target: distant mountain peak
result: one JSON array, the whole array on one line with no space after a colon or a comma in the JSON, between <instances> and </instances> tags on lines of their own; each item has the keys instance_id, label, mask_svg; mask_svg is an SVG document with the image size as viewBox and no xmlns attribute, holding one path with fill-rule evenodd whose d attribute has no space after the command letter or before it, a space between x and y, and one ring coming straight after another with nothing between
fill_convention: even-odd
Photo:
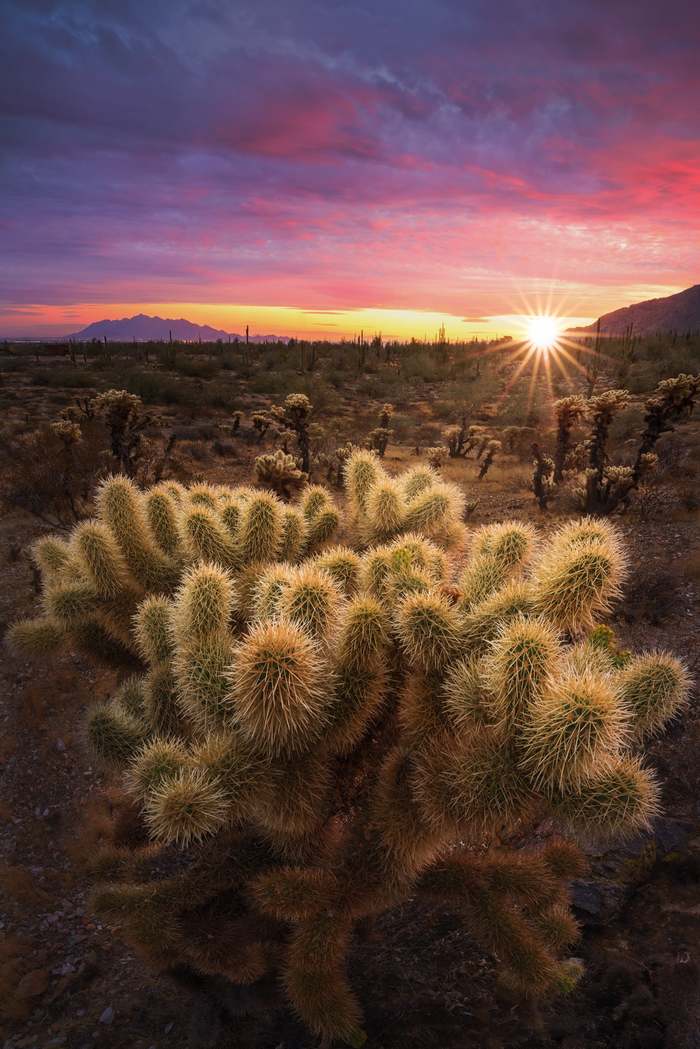
<instances>
[{"instance_id":1,"label":"distant mountain peak","mask_svg":"<svg viewBox=\"0 0 700 1049\"><path fill-rule=\"evenodd\" d=\"M621 336L631 328L635 335L649 335L657 333L700 331L700 284L696 284L678 293L669 296L647 300L616 310L601 316L598 321L578 331L595 331L598 323L602 334Z\"/></svg>"},{"instance_id":2,"label":"distant mountain peak","mask_svg":"<svg viewBox=\"0 0 700 1049\"><path fill-rule=\"evenodd\" d=\"M206 342L221 340L226 341L246 338L243 335L192 322L184 318L163 318L140 313L134 316L115 319L104 319L91 324L69 337L77 341L102 340L106 337L108 341L168 341L171 337L175 341L184 341L195 342L199 340ZM250 342L263 342L286 341L283 337L272 335L250 335Z\"/></svg>"}]
</instances>

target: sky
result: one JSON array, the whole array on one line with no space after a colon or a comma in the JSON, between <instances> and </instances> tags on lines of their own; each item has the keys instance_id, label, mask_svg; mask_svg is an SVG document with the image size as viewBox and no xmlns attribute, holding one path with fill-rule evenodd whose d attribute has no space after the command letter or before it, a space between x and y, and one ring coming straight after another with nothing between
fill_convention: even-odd
<instances>
[{"instance_id":1,"label":"sky","mask_svg":"<svg viewBox=\"0 0 700 1049\"><path fill-rule=\"evenodd\" d=\"M451 337L508 333L522 313L555 311L572 324L639 300L673 293L700 281L700 4L682 0L249 0L0 0L0 335L65 334L98 319L142 312L189 319L227 329L333 338L356 334L432 336L442 322Z\"/></svg>"}]
</instances>

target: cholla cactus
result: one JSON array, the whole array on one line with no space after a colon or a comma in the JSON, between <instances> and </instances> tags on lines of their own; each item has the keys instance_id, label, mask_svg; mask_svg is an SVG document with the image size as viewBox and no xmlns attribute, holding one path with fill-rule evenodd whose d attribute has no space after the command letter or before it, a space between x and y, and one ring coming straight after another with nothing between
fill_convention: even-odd
<instances>
[{"instance_id":1,"label":"cholla cactus","mask_svg":"<svg viewBox=\"0 0 700 1049\"><path fill-rule=\"evenodd\" d=\"M494 461L499 451L501 451L501 442L497 439L489 439L484 448L485 454L478 473L478 479L481 480L487 473Z\"/></svg>"},{"instance_id":2,"label":"cholla cactus","mask_svg":"<svg viewBox=\"0 0 700 1049\"><path fill-rule=\"evenodd\" d=\"M384 457L387 448L393 431L390 427L390 422L394 412L394 406L388 403L383 405L379 415L379 425L368 434L368 445L371 450L375 451L380 458Z\"/></svg>"},{"instance_id":3,"label":"cholla cactus","mask_svg":"<svg viewBox=\"0 0 700 1049\"><path fill-rule=\"evenodd\" d=\"M62 443L67 450L74 445L78 444L83 440L83 435L80 427L78 423L67 419L60 419L49 424L50 430Z\"/></svg>"},{"instance_id":4,"label":"cholla cactus","mask_svg":"<svg viewBox=\"0 0 700 1049\"><path fill-rule=\"evenodd\" d=\"M427 461L432 468L439 469L445 462L449 454L449 448L443 444L438 446L428 447L424 449L424 454Z\"/></svg>"},{"instance_id":5,"label":"cholla cactus","mask_svg":"<svg viewBox=\"0 0 700 1049\"><path fill-rule=\"evenodd\" d=\"M471 433L473 427L468 427L467 420L467 413L463 412L461 417L460 424L449 427L443 434L450 458L465 458L476 442L476 436Z\"/></svg>"},{"instance_id":6,"label":"cholla cactus","mask_svg":"<svg viewBox=\"0 0 700 1049\"><path fill-rule=\"evenodd\" d=\"M313 548L337 516L329 494L317 486L307 489L299 509L247 488L160 486L158 500L169 498L177 536L163 543L149 521L149 499L124 478L109 479L100 491L98 520L81 526L68 540L45 540L35 551L45 581L44 617L15 626L12 637L34 655L71 642L130 668L113 698L91 711L88 735L91 746L123 786L108 842L95 857L94 907L158 969L247 984L275 971L290 1003L316 1035L361 1043L361 1012L346 975L346 958L354 924L419 895L455 909L515 987L530 995L569 988L576 964L564 955L577 930L568 910L568 881L583 869L578 848L558 835L528 846L533 830L553 820L563 833L611 836L647 826L659 806L656 780L636 749L681 709L689 685L680 661L660 652L617 660L596 623L620 592L626 571L621 541L610 524L587 519L563 527L544 545L531 527L512 521L475 530L465 556L460 494L424 465L392 480L371 453L359 450L347 461L346 480L357 546Z\"/></svg>"},{"instance_id":7,"label":"cholla cactus","mask_svg":"<svg viewBox=\"0 0 700 1049\"><path fill-rule=\"evenodd\" d=\"M359 447L348 440L342 445L336 447L332 452L320 451L316 458L320 465L324 467L327 482L339 488L343 488L343 480L347 461L351 455L358 451Z\"/></svg>"},{"instance_id":8,"label":"cholla cactus","mask_svg":"<svg viewBox=\"0 0 700 1049\"><path fill-rule=\"evenodd\" d=\"M290 394L286 398L282 406L276 406L273 410L287 432L291 431L296 437L301 469L305 474L310 475L310 444L309 421L313 407L308 397L303 394Z\"/></svg>"},{"instance_id":9,"label":"cholla cactus","mask_svg":"<svg viewBox=\"0 0 700 1049\"><path fill-rule=\"evenodd\" d=\"M648 466L648 456L653 453L657 442L663 433L673 431L673 423L692 413L696 399L700 391L700 376L693 376L683 373L678 376L661 381L652 395L645 403L645 427L640 443L634 468L635 481L639 481Z\"/></svg>"},{"instance_id":10,"label":"cholla cactus","mask_svg":"<svg viewBox=\"0 0 700 1049\"><path fill-rule=\"evenodd\" d=\"M586 412L586 403L584 398L578 395L572 395L560 399L554 403L553 407L557 423L557 431L556 448L554 458L554 468L553 481L555 485L562 482L567 461L571 447L571 433L575 424Z\"/></svg>"},{"instance_id":11,"label":"cholla cactus","mask_svg":"<svg viewBox=\"0 0 700 1049\"><path fill-rule=\"evenodd\" d=\"M553 479L555 467L554 462L551 458L543 453L537 443L532 443L533 463L532 489L539 506L541 510L546 510L554 489L554 483Z\"/></svg>"},{"instance_id":12,"label":"cholla cactus","mask_svg":"<svg viewBox=\"0 0 700 1049\"><path fill-rule=\"evenodd\" d=\"M259 484L270 488L278 495L286 500L290 499L293 492L304 486L308 479L307 475L300 470L296 459L281 449L273 453L263 455L256 458L254 466L256 478Z\"/></svg>"},{"instance_id":13,"label":"cholla cactus","mask_svg":"<svg viewBox=\"0 0 700 1049\"><path fill-rule=\"evenodd\" d=\"M269 413L261 411L252 412L251 421L258 436L258 440L262 441L273 422L273 418Z\"/></svg>"},{"instance_id":14,"label":"cholla cactus","mask_svg":"<svg viewBox=\"0 0 700 1049\"><path fill-rule=\"evenodd\" d=\"M91 406L95 414L104 418L109 432L112 452L120 467L129 477L134 476L138 457L142 441L142 432L148 421L143 412L143 405L141 398L124 390L111 389L95 397Z\"/></svg>"}]
</instances>

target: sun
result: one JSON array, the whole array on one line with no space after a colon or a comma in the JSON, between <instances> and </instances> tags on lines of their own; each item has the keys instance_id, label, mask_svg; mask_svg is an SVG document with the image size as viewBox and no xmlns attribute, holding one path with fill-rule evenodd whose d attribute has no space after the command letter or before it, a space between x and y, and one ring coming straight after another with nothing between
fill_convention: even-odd
<instances>
[{"instance_id":1,"label":"sun","mask_svg":"<svg viewBox=\"0 0 700 1049\"><path fill-rule=\"evenodd\" d=\"M536 350L547 351L552 349L556 346L560 331L559 326L555 317L548 315L535 315L527 319L527 339Z\"/></svg>"}]
</instances>

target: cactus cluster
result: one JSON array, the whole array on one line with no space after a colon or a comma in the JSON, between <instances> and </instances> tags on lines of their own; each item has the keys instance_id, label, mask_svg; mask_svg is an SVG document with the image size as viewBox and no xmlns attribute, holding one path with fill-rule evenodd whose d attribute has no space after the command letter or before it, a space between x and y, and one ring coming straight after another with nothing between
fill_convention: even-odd
<instances>
[{"instance_id":1,"label":"cactus cluster","mask_svg":"<svg viewBox=\"0 0 700 1049\"><path fill-rule=\"evenodd\" d=\"M612 424L619 412L629 406L632 395L625 389L610 389L586 400L578 395L566 396L553 404L557 425L556 447L553 459L542 453L537 445L533 445L534 469L532 484L533 492L541 508L545 509L549 500L564 480L567 472L577 476L572 485L573 493L581 509L587 514L608 515L629 505L635 493L659 464L655 449L662 435L673 431L675 423L691 415L700 389L700 376L682 374L660 382L644 404L644 426L633 463L614 464L610 460L609 444ZM584 441L572 448L571 436L574 425L584 420L589 434Z\"/></svg>"},{"instance_id":2,"label":"cactus cluster","mask_svg":"<svg viewBox=\"0 0 700 1049\"><path fill-rule=\"evenodd\" d=\"M530 526L511 521L466 532L461 520L463 495L424 465L391 479L372 453L359 449L346 461L347 536L332 546L340 516L325 488L308 486L295 507L249 488L167 484L142 492L122 476L106 481L99 492L97 519L80 524L68 539L44 539L35 550L44 581L44 615L13 627L13 641L36 655L67 641L125 668L117 693L88 715L89 744L122 783L108 840L95 855L94 907L160 971L190 969L245 985L277 971L289 1002L314 1033L359 1043L362 1013L345 974L354 925L419 894L455 908L476 938L498 958L505 979L526 994L570 987L575 964L564 955L577 930L568 908L568 882L583 868L579 851L561 833L612 834L646 827L658 807L658 787L638 748L682 708L689 683L682 664L667 653L621 654L597 625L619 593L626 573L623 547L613 527L587 518L561 528L545 544ZM560 833L537 845L523 845L547 816Z\"/></svg>"},{"instance_id":3,"label":"cactus cluster","mask_svg":"<svg viewBox=\"0 0 700 1049\"><path fill-rule=\"evenodd\" d=\"M296 458L280 448L275 452L262 455L256 458L254 468L257 482L262 485L271 489L278 495L286 500L290 499L292 493L302 488L308 479L307 475L300 470Z\"/></svg>"},{"instance_id":4,"label":"cactus cluster","mask_svg":"<svg viewBox=\"0 0 700 1049\"><path fill-rule=\"evenodd\" d=\"M436 446L430 446L423 449L423 453L428 464L435 469L438 470L443 466L449 454L449 448L445 445L438 445Z\"/></svg>"}]
</instances>

